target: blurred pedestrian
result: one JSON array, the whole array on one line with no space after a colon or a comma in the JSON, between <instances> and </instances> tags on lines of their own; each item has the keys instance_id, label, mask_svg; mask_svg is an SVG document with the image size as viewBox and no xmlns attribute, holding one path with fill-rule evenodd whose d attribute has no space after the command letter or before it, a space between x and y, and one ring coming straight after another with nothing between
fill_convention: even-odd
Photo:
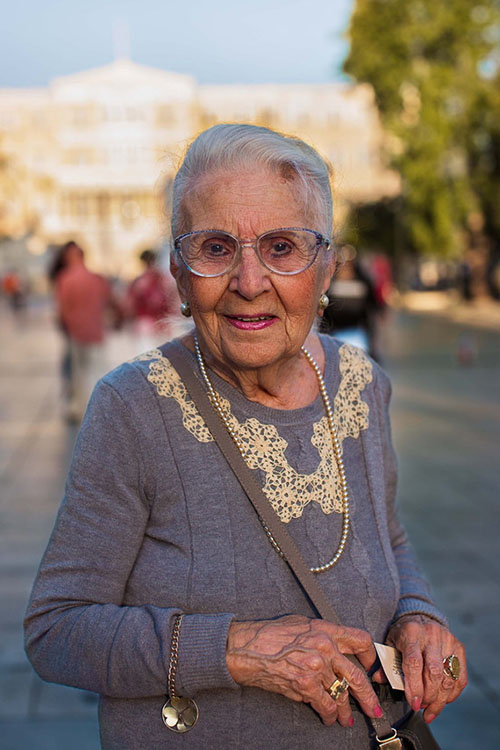
<instances>
[{"instance_id":1,"label":"blurred pedestrian","mask_svg":"<svg viewBox=\"0 0 500 750\"><path fill-rule=\"evenodd\" d=\"M146 249L140 254L140 259L144 266L144 272L130 284L127 294L126 305L128 315L134 320L134 330L136 334L142 341L141 349L147 349L156 346L156 339L159 335L163 340L168 330L168 318L172 313L177 305L177 293L168 275L159 267L157 253L151 249Z\"/></svg>"},{"instance_id":2,"label":"blurred pedestrian","mask_svg":"<svg viewBox=\"0 0 500 750\"><path fill-rule=\"evenodd\" d=\"M373 276L373 283L375 296L380 308L383 309L389 304L393 288L393 277L391 263L388 257L381 253L377 253L373 258L370 269Z\"/></svg>"},{"instance_id":3,"label":"blurred pedestrian","mask_svg":"<svg viewBox=\"0 0 500 750\"><path fill-rule=\"evenodd\" d=\"M83 250L72 240L66 246L63 258L63 268L56 274L55 293L59 318L63 329L68 337L70 354L70 396L66 415L69 421L80 422L93 386L103 370L103 344L105 337L105 328L106 314L114 305L110 284L105 278L90 271L85 265Z\"/></svg>"},{"instance_id":4,"label":"blurred pedestrian","mask_svg":"<svg viewBox=\"0 0 500 750\"><path fill-rule=\"evenodd\" d=\"M488 273L488 286L491 297L496 300L500 300L500 252L497 250L492 256L489 266Z\"/></svg>"},{"instance_id":5,"label":"blurred pedestrian","mask_svg":"<svg viewBox=\"0 0 500 750\"><path fill-rule=\"evenodd\" d=\"M474 298L473 289L473 276L470 264L465 258L458 266L457 271L457 282L460 293L463 300L469 302Z\"/></svg>"},{"instance_id":6,"label":"blurred pedestrian","mask_svg":"<svg viewBox=\"0 0 500 750\"><path fill-rule=\"evenodd\" d=\"M475 337L472 333L462 332L458 338L457 353L457 360L460 365L467 366L474 364L478 355L478 350Z\"/></svg>"},{"instance_id":7,"label":"blurred pedestrian","mask_svg":"<svg viewBox=\"0 0 500 750\"><path fill-rule=\"evenodd\" d=\"M334 336L338 339L357 346L370 354L374 359L378 359L375 342L377 315L383 308L383 304L377 300L374 285L367 273L363 270L357 258L357 253L354 247L349 245L343 247L341 253L341 260L336 273L331 282L327 293L330 303L324 312L321 324L321 331Z\"/></svg>"},{"instance_id":8,"label":"blurred pedestrian","mask_svg":"<svg viewBox=\"0 0 500 750\"><path fill-rule=\"evenodd\" d=\"M12 311L17 314L26 306L27 287L18 271L14 269L10 269L2 276L2 291L6 298Z\"/></svg>"},{"instance_id":9,"label":"blurred pedestrian","mask_svg":"<svg viewBox=\"0 0 500 750\"><path fill-rule=\"evenodd\" d=\"M60 371L62 380L64 397L69 400L71 395L71 362L70 341L68 332L63 321L60 316L58 310L56 324L62 335L63 343L63 349L60 366ZM66 267L66 255L68 248L75 244L72 240L55 249L47 273L50 282L55 290L55 286L60 275Z\"/></svg>"}]
</instances>

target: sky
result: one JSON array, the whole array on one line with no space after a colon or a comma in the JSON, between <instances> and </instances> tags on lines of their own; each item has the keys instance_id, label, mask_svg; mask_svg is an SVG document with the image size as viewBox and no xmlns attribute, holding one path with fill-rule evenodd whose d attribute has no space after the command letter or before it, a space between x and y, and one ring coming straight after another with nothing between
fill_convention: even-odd
<instances>
[{"instance_id":1,"label":"sky","mask_svg":"<svg viewBox=\"0 0 500 750\"><path fill-rule=\"evenodd\" d=\"M54 77L108 64L117 56L128 56L138 63L194 76L199 83L320 83L342 79L341 66L348 48L343 36L348 24L353 0L174 0L23 0L10 0L1 5L2 42L0 46L0 87L29 87L46 86Z\"/></svg>"}]
</instances>

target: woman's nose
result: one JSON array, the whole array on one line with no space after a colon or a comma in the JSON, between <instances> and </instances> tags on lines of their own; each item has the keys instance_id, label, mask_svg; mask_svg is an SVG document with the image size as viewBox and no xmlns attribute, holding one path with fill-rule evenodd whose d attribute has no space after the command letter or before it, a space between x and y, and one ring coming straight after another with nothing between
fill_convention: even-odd
<instances>
[{"instance_id":1,"label":"woman's nose","mask_svg":"<svg viewBox=\"0 0 500 750\"><path fill-rule=\"evenodd\" d=\"M270 273L266 267L261 263L254 248L250 246L246 246L241 248L241 253L239 262L232 272L229 287L230 291L236 291L244 297L249 300L253 299L271 288Z\"/></svg>"}]
</instances>

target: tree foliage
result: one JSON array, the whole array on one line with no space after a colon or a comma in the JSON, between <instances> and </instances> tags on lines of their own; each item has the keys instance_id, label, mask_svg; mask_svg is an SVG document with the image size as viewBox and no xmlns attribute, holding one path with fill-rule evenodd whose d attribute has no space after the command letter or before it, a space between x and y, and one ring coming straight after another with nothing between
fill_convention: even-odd
<instances>
[{"instance_id":1,"label":"tree foliage","mask_svg":"<svg viewBox=\"0 0 500 750\"><path fill-rule=\"evenodd\" d=\"M372 84L387 137L387 149L390 162L401 174L404 230L412 249L418 252L456 255L464 246L468 216L481 211L491 217L490 223L500 235L500 217L496 216L487 185L494 179L500 187L500 123L500 100L497 71L500 36L500 0L363 0L356 0L349 29L350 51L344 66L345 71L359 82Z\"/></svg>"}]
</instances>

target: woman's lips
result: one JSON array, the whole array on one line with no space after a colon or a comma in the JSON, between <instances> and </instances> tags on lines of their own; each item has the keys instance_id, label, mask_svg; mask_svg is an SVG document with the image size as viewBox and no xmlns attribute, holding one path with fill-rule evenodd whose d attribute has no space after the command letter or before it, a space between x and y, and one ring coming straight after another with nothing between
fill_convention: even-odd
<instances>
[{"instance_id":1,"label":"woman's lips","mask_svg":"<svg viewBox=\"0 0 500 750\"><path fill-rule=\"evenodd\" d=\"M269 326L276 322L278 318L272 315L239 316L229 315L225 315L226 320L235 327L242 330L260 330Z\"/></svg>"}]
</instances>

